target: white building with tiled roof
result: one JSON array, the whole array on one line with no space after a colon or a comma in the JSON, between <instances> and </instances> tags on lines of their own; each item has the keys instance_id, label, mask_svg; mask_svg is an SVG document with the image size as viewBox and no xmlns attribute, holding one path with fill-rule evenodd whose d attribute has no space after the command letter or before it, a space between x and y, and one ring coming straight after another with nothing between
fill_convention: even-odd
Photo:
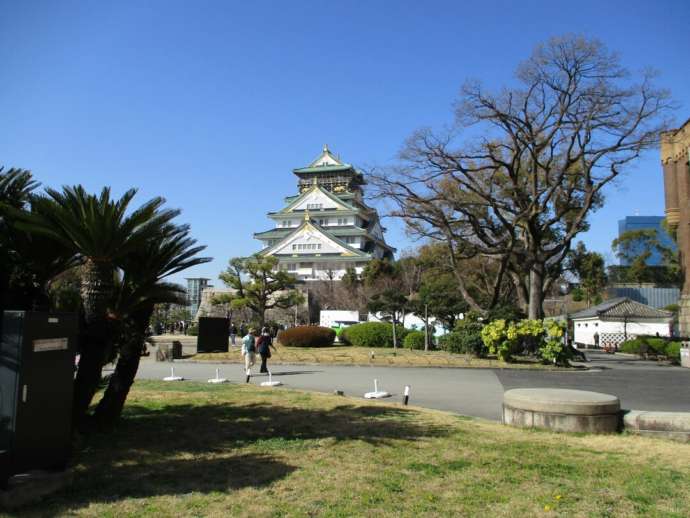
<instances>
[{"instance_id":1,"label":"white building with tiled roof","mask_svg":"<svg viewBox=\"0 0 690 518\"><path fill-rule=\"evenodd\" d=\"M617 347L622 341L641 335L646 335L667 337L671 336L672 326L672 313L649 306L632 300L626 296L608 300L596 306L591 307L571 315L574 328L574 341L576 345L584 345L591 346L595 345L597 336L600 347Z\"/></svg>"},{"instance_id":2,"label":"white building with tiled roof","mask_svg":"<svg viewBox=\"0 0 690 518\"><path fill-rule=\"evenodd\" d=\"M395 250L385 242L384 233L377 211L366 205L363 199L362 187L365 183L363 175L351 165L343 162L324 145L322 154L306 167L292 170L298 179L299 194L285 198L286 206L279 211L267 213L274 223L274 228L253 235L265 245L261 254L278 258L280 268L288 271L300 280L315 280L340 279L350 266L360 273L366 263L374 258L392 258Z\"/></svg>"}]
</instances>

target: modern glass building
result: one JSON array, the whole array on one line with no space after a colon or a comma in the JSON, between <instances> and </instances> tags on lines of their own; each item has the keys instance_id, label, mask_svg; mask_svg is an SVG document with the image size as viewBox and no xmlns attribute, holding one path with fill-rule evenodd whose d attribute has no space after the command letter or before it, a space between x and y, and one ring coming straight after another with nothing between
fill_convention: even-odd
<instances>
[{"instance_id":1,"label":"modern glass building","mask_svg":"<svg viewBox=\"0 0 690 518\"><path fill-rule=\"evenodd\" d=\"M205 288L210 287L209 283L210 279L206 278L186 278L187 282L187 307L190 313L192 319L194 319L198 310L201 301L202 293Z\"/></svg>"},{"instance_id":2,"label":"modern glass building","mask_svg":"<svg viewBox=\"0 0 690 518\"><path fill-rule=\"evenodd\" d=\"M625 232L635 230L653 229L657 231L658 238L661 245L675 250L676 246L670 235L664 229L662 225L664 218L663 216L628 216L618 222L619 228L619 237ZM661 255L657 250L653 250L648 262L649 266L658 266L663 264L663 259ZM629 266L629 262L621 258L620 266Z\"/></svg>"}]
</instances>

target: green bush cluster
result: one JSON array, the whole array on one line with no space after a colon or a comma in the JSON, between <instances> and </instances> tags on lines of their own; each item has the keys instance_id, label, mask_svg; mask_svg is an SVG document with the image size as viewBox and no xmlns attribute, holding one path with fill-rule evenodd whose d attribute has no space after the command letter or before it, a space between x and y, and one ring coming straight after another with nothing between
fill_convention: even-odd
<instances>
[{"instance_id":1,"label":"green bush cluster","mask_svg":"<svg viewBox=\"0 0 690 518\"><path fill-rule=\"evenodd\" d=\"M648 354L665 356L670 360L676 363L680 363L680 353L681 343L667 340L663 338L654 336L639 336L635 338L624 342L620 346L620 351L630 354L643 355Z\"/></svg>"},{"instance_id":2,"label":"green bush cluster","mask_svg":"<svg viewBox=\"0 0 690 518\"><path fill-rule=\"evenodd\" d=\"M456 325L455 330L439 338L439 348L452 353L470 354L479 357L484 357L487 353L487 348L484 344L481 334L482 326L479 322L466 320L461 320Z\"/></svg>"},{"instance_id":3,"label":"green bush cluster","mask_svg":"<svg viewBox=\"0 0 690 518\"><path fill-rule=\"evenodd\" d=\"M406 349L419 350L424 350L425 344L425 331L414 330L407 333L403 341L403 345ZM433 348L432 335L430 335L430 343L429 345L430 349Z\"/></svg>"},{"instance_id":4,"label":"green bush cluster","mask_svg":"<svg viewBox=\"0 0 690 518\"><path fill-rule=\"evenodd\" d=\"M481 332L482 339L491 354L495 354L504 361L511 361L515 355L525 352L535 353L543 362L566 365L570 355L568 350L563 343L563 338L565 326L559 322L553 321L532 320L526 319L515 322L508 322L500 318L484 326Z\"/></svg>"},{"instance_id":5,"label":"green bush cluster","mask_svg":"<svg viewBox=\"0 0 690 518\"><path fill-rule=\"evenodd\" d=\"M187 331L187 334L191 336L198 336L198 324L193 324L191 325L190 325Z\"/></svg>"},{"instance_id":6,"label":"green bush cluster","mask_svg":"<svg viewBox=\"0 0 690 518\"><path fill-rule=\"evenodd\" d=\"M392 324L384 322L366 322L353 325L345 329L341 336L341 340L348 344L355 346L368 347L393 347L393 339ZM404 343L405 336L410 332L399 325L395 327L399 345Z\"/></svg>"},{"instance_id":7,"label":"green bush cluster","mask_svg":"<svg viewBox=\"0 0 690 518\"><path fill-rule=\"evenodd\" d=\"M333 345L336 335L336 331L330 328L315 326L298 326L281 331L278 335L277 338L281 345L291 347L328 347Z\"/></svg>"}]
</instances>

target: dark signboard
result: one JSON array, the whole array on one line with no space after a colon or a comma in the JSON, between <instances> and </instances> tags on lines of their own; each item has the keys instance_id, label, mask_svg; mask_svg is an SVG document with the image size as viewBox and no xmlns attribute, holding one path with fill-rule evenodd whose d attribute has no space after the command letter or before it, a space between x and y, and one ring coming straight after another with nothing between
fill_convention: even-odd
<instances>
[{"instance_id":1,"label":"dark signboard","mask_svg":"<svg viewBox=\"0 0 690 518\"><path fill-rule=\"evenodd\" d=\"M220 318L200 317L198 325L197 352L201 353L208 352L228 352L229 346L229 319L225 318Z\"/></svg>"}]
</instances>

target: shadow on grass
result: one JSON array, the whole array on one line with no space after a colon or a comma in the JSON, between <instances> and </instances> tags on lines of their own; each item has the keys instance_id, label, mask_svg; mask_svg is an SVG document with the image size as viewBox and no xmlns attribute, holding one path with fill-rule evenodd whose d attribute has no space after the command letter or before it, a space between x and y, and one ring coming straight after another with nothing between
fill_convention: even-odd
<instances>
[{"instance_id":1,"label":"shadow on grass","mask_svg":"<svg viewBox=\"0 0 690 518\"><path fill-rule=\"evenodd\" d=\"M286 477L299 468L291 464L289 457L300 458L303 452L311 448L332 447L314 440L329 439L336 441L359 440L380 446L394 439L414 439L446 435L445 429L428 425L413 419L414 413L405 409L343 405L328 409L312 409L263 403L244 404L230 402L223 404L190 405L173 403L157 408L135 405L126 406L125 418L114 432L92 436L86 439L75 459L76 469L73 486L36 506L23 510L23 514L46 516L70 512L97 502L115 502L131 498L142 498L166 495L182 495L192 492L226 492L247 487L261 488Z\"/></svg>"}]
</instances>

